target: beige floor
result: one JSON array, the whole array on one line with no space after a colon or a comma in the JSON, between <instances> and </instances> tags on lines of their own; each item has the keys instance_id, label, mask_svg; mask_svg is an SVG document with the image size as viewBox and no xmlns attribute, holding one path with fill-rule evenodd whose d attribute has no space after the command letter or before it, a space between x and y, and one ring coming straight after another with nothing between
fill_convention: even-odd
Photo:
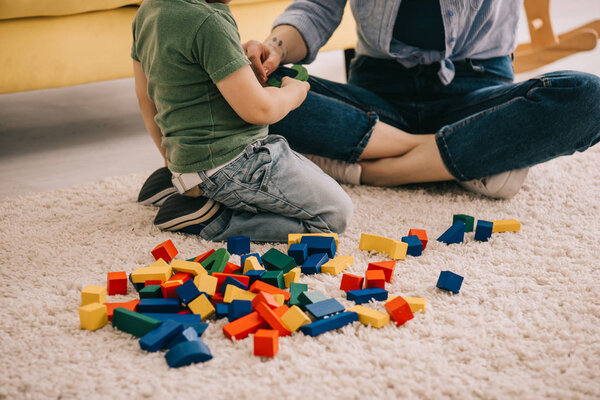
<instances>
[{"instance_id":1,"label":"beige floor","mask_svg":"<svg viewBox=\"0 0 600 400\"><path fill-rule=\"evenodd\" d=\"M138 109L131 78L66 88L0 95L0 199L30 192L41 192L92 181L107 177L152 170L162 164L158 154L147 135ZM554 0L552 9L553 21L557 34L600 16L600 0ZM520 81L538 73L561 69L571 69L600 74L600 47L593 51L576 55L548 66L536 72L519 76ZM309 67L309 73L341 82L344 78L342 52L322 53L316 62ZM522 23L518 34L521 42L528 40L527 28Z\"/></svg>"}]
</instances>

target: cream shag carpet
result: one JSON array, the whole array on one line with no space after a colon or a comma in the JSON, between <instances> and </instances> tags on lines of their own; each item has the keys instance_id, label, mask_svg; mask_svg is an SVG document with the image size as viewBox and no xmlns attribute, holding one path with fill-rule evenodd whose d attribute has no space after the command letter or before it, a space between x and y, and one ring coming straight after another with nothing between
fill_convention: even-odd
<instances>
[{"instance_id":1,"label":"cream shag carpet","mask_svg":"<svg viewBox=\"0 0 600 400\"><path fill-rule=\"evenodd\" d=\"M145 177L140 175L107 179L93 184L0 201L0 248L2 293L0 398L147 398L174 399L459 398L600 398L600 145L587 152L534 167L520 193L512 201L494 201L466 193L453 184L419 185L402 188L346 187L355 205L355 215L347 232L341 237L339 254L355 256L355 264L347 272L363 274L369 262L385 260L386 256L357 250L361 231L399 238L411 228L425 228L431 241L423 255L398 262L389 293L427 298L427 311L400 327L391 324L379 330L356 324L313 338L298 333L280 340L279 354L272 360L252 356L252 339L232 343L221 334L225 320L213 321L203 337L215 357L207 363L169 370L162 353L142 352L136 338L107 326L95 332L80 330L77 311L81 289L88 284L105 285L107 271L131 270L152 263L151 249L163 240L172 239L184 259L224 244L207 242L196 237L160 232L151 225L156 210L136 204L136 194ZM470 233L463 244L447 245L434 241L450 224L454 213L469 214L481 219L517 218L523 225L519 233L496 233L488 243L475 242ZM302 276L300 281L350 306L339 289L340 276ZM465 277L458 296L434 288L440 270L451 270ZM132 287L128 296L114 296L112 302L136 297ZM263 252L273 246L252 244L252 251Z\"/></svg>"}]
</instances>

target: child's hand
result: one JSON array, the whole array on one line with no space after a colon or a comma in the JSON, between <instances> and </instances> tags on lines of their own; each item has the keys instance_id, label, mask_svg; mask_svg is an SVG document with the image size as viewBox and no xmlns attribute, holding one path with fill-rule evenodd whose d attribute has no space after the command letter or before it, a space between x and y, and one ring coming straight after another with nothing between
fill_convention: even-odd
<instances>
[{"instance_id":1,"label":"child's hand","mask_svg":"<svg viewBox=\"0 0 600 400\"><path fill-rule=\"evenodd\" d=\"M310 84L307 82L297 80L286 76L281 79L281 88L284 89L284 88L293 90L297 95L296 102L292 109L292 110L300 106L305 99L307 95L307 93L310 88Z\"/></svg>"}]
</instances>

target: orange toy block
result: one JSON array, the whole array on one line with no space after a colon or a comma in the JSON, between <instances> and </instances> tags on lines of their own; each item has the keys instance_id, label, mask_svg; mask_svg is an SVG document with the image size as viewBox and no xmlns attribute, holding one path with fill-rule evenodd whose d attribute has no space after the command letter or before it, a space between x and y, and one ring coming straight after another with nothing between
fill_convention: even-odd
<instances>
[{"instance_id":1,"label":"orange toy block","mask_svg":"<svg viewBox=\"0 0 600 400\"><path fill-rule=\"evenodd\" d=\"M181 272L177 272L167 281L182 281L182 283L184 283L193 278L193 275L191 273Z\"/></svg>"},{"instance_id":2,"label":"orange toy block","mask_svg":"<svg viewBox=\"0 0 600 400\"><path fill-rule=\"evenodd\" d=\"M252 301L252 309L256 311L256 306L260 303L264 303L268 306L273 309L278 307L281 305L275 300L274 295L271 294L266 292L260 291L255 297Z\"/></svg>"},{"instance_id":3,"label":"orange toy block","mask_svg":"<svg viewBox=\"0 0 600 400\"><path fill-rule=\"evenodd\" d=\"M273 357L278 353L279 332L276 330L262 329L258 329L254 335L254 356Z\"/></svg>"},{"instance_id":4,"label":"orange toy block","mask_svg":"<svg viewBox=\"0 0 600 400\"><path fill-rule=\"evenodd\" d=\"M415 235L419 238L423 245L422 251L423 249L424 251L427 245L428 239L427 235L426 230L420 229L410 229L408 235L409 236Z\"/></svg>"},{"instance_id":5,"label":"orange toy block","mask_svg":"<svg viewBox=\"0 0 600 400\"><path fill-rule=\"evenodd\" d=\"M290 308L286 305L281 305L274 309L273 310L273 311L278 318L281 318L289 309Z\"/></svg>"},{"instance_id":6,"label":"orange toy block","mask_svg":"<svg viewBox=\"0 0 600 400\"><path fill-rule=\"evenodd\" d=\"M385 289L385 285L386 279L384 271L377 269L374 269L365 271L365 288L378 288Z\"/></svg>"},{"instance_id":7,"label":"orange toy block","mask_svg":"<svg viewBox=\"0 0 600 400\"><path fill-rule=\"evenodd\" d=\"M283 323L275 312L264 303L258 303L256 307L256 311L267 323L270 327L278 331L280 336L287 336L291 334L291 333Z\"/></svg>"},{"instance_id":8,"label":"orange toy block","mask_svg":"<svg viewBox=\"0 0 600 400\"><path fill-rule=\"evenodd\" d=\"M108 321L112 321L113 314L115 308L122 307L132 311L135 311L138 304L140 300L139 299L135 299L128 302L108 303L105 304L105 305L107 309Z\"/></svg>"},{"instance_id":9,"label":"orange toy block","mask_svg":"<svg viewBox=\"0 0 600 400\"><path fill-rule=\"evenodd\" d=\"M107 272L107 291L108 295L113 295L120 294L124 295L127 294L127 282L128 280L126 272L122 271L118 272Z\"/></svg>"},{"instance_id":10,"label":"orange toy block","mask_svg":"<svg viewBox=\"0 0 600 400\"><path fill-rule=\"evenodd\" d=\"M367 271L372 270L382 270L385 275L385 281L390 284L396 264L395 260L390 261L384 261L372 263L368 263Z\"/></svg>"},{"instance_id":11,"label":"orange toy block","mask_svg":"<svg viewBox=\"0 0 600 400\"><path fill-rule=\"evenodd\" d=\"M346 291L358 290L362 289L363 282L364 278L353 274L346 273L342 275L342 277L340 286L340 290Z\"/></svg>"},{"instance_id":12,"label":"orange toy block","mask_svg":"<svg viewBox=\"0 0 600 400\"><path fill-rule=\"evenodd\" d=\"M178 254L178 250L175 247L170 239L156 246L151 252L154 257L157 260L162 258L164 261L169 262Z\"/></svg>"},{"instance_id":13,"label":"orange toy block","mask_svg":"<svg viewBox=\"0 0 600 400\"><path fill-rule=\"evenodd\" d=\"M272 294L283 294L285 301L289 301L291 293L287 291L266 283L261 281L256 280L249 289L251 292L258 293L259 291L263 291Z\"/></svg>"},{"instance_id":14,"label":"orange toy block","mask_svg":"<svg viewBox=\"0 0 600 400\"><path fill-rule=\"evenodd\" d=\"M390 315L393 320L397 322L397 326L401 326L406 322L414 318L414 316L409 304L401 296L397 296L397 297L390 301L385 304L385 308Z\"/></svg>"},{"instance_id":15,"label":"orange toy block","mask_svg":"<svg viewBox=\"0 0 600 400\"><path fill-rule=\"evenodd\" d=\"M163 298L179 298L179 297L176 291L176 288L182 285L184 282L180 280L176 280L178 281L168 281L161 284L161 291L163 295Z\"/></svg>"},{"instance_id":16,"label":"orange toy block","mask_svg":"<svg viewBox=\"0 0 600 400\"><path fill-rule=\"evenodd\" d=\"M240 340L246 338L250 334L255 332L259 329L267 327L267 324L263 318L256 312L252 312L252 313L233 321L223 326L223 334L231 340L235 339Z\"/></svg>"},{"instance_id":17,"label":"orange toy block","mask_svg":"<svg viewBox=\"0 0 600 400\"><path fill-rule=\"evenodd\" d=\"M227 262L227 263L225 266L223 273L230 274L237 274L240 272L242 272L242 267L238 265L234 264L230 262Z\"/></svg>"},{"instance_id":18,"label":"orange toy block","mask_svg":"<svg viewBox=\"0 0 600 400\"><path fill-rule=\"evenodd\" d=\"M193 261L193 262L200 263L206 259L216 251L213 249L210 250L196 257Z\"/></svg>"}]
</instances>

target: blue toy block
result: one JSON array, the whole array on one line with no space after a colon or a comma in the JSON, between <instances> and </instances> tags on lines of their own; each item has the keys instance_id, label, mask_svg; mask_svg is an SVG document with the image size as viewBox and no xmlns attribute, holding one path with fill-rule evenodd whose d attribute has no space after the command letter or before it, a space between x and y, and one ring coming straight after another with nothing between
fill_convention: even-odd
<instances>
[{"instance_id":1,"label":"blue toy block","mask_svg":"<svg viewBox=\"0 0 600 400\"><path fill-rule=\"evenodd\" d=\"M345 307L341 304L334 298L329 298L329 299L310 304L305 305L306 310L310 312L316 319L321 319L328 316L344 311Z\"/></svg>"},{"instance_id":2,"label":"blue toy block","mask_svg":"<svg viewBox=\"0 0 600 400\"><path fill-rule=\"evenodd\" d=\"M227 238L227 251L231 254L236 254L240 255L250 253L250 237L246 236L233 236Z\"/></svg>"},{"instance_id":3,"label":"blue toy block","mask_svg":"<svg viewBox=\"0 0 600 400\"><path fill-rule=\"evenodd\" d=\"M199 336L196 330L192 327L188 327L176 335L175 337L165 344L163 348L169 349L173 347L179 343L186 341L198 340Z\"/></svg>"},{"instance_id":4,"label":"blue toy block","mask_svg":"<svg viewBox=\"0 0 600 400\"><path fill-rule=\"evenodd\" d=\"M176 287L176 291L182 303L186 305L200 295L200 292L197 287L191 279L187 281L182 285Z\"/></svg>"},{"instance_id":5,"label":"blue toy block","mask_svg":"<svg viewBox=\"0 0 600 400\"><path fill-rule=\"evenodd\" d=\"M244 290L248 290L248 286L236 279L230 276L228 276L224 281L220 288L220 292L224 294L228 285L233 285L239 288Z\"/></svg>"},{"instance_id":6,"label":"blue toy block","mask_svg":"<svg viewBox=\"0 0 600 400\"><path fill-rule=\"evenodd\" d=\"M137 307L137 311L141 313L176 313L180 311L180 303L179 299L170 298L162 299L149 298L141 299Z\"/></svg>"},{"instance_id":7,"label":"blue toy block","mask_svg":"<svg viewBox=\"0 0 600 400\"><path fill-rule=\"evenodd\" d=\"M308 286L307 284L299 283L292 282L291 284L290 282L290 298L289 302L290 306L293 305L300 305L300 300L299 302L298 296L303 292L308 290Z\"/></svg>"},{"instance_id":8,"label":"blue toy block","mask_svg":"<svg viewBox=\"0 0 600 400\"><path fill-rule=\"evenodd\" d=\"M303 243L295 243L290 246L288 250L288 255L294 258L297 265L302 265L306 260L308 256L308 248L307 244Z\"/></svg>"},{"instance_id":9,"label":"blue toy block","mask_svg":"<svg viewBox=\"0 0 600 400\"><path fill-rule=\"evenodd\" d=\"M366 289L362 289L350 291L347 292L347 300L353 301L357 304L361 304L369 302L371 300L382 301L387 300L388 296L388 292L386 290L379 288L370 288Z\"/></svg>"},{"instance_id":10,"label":"blue toy block","mask_svg":"<svg viewBox=\"0 0 600 400\"><path fill-rule=\"evenodd\" d=\"M440 289L453 292L453 293L458 294L462 284L464 278L461 276L454 273L450 271L441 271L440 275L437 282L436 286Z\"/></svg>"},{"instance_id":11,"label":"blue toy block","mask_svg":"<svg viewBox=\"0 0 600 400\"><path fill-rule=\"evenodd\" d=\"M169 342L181 332L183 331L183 325L172 320L167 320L158 327L144 335L139 341L140 347L144 350L151 352L155 352L162 349Z\"/></svg>"},{"instance_id":12,"label":"blue toy block","mask_svg":"<svg viewBox=\"0 0 600 400\"><path fill-rule=\"evenodd\" d=\"M419 237L415 235L410 235L412 236L405 236L401 238L401 241L407 243L408 245L407 254L413 256L419 256L422 254L423 244L419 238Z\"/></svg>"},{"instance_id":13,"label":"blue toy block","mask_svg":"<svg viewBox=\"0 0 600 400\"><path fill-rule=\"evenodd\" d=\"M465 225L464 221L458 220L436 240L448 244L459 243L463 242L464 238L465 229Z\"/></svg>"},{"instance_id":14,"label":"blue toy block","mask_svg":"<svg viewBox=\"0 0 600 400\"><path fill-rule=\"evenodd\" d=\"M172 320L179 323L183 325L184 330L190 327L194 328L200 337L208 327L208 323L202 322L200 315L196 314L180 314L158 313L143 313L143 315L162 321Z\"/></svg>"},{"instance_id":15,"label":"blue toy block","mask_svg":"<svg viewBox=\"0 0 600 400\"><path fill-rule=\"evenodd\" d=\"M336 253L336 245L335 238L331 237L309 236L302 236L300 243L302 244L306 244L308 248L308 257L314 254L325 253L327 254L329 258L334 258Z\"/></svg>"},{"instance_id":16,"label":"blue toy block","mask_svg":"<svg viewBox=\"0 0 600 400\"><path fill-rule=\"evenodd\" d=\"M355 312L342 312L327 318L321 319L306 325L300 327L300 330L306 335L314 337L323 333L329 331L340 328L353 322L358 321L358 314Z\"/></svg>"},{"instance_id":17,"label":"blue toy block","mask_svg":"<svg viewBox=\"0 0 600 400\"><path fill-rule=\"evenodd\" d=\"M476 226L474 239L478 241L482 241L487 242L492 235L493 227L493 222L489 221L482 220L478 220Z\"/></svg>"},{"instance_id":18,"label":"blue toy block","mask_svg":"<svg viewBox=\"0 0 600 400\"><path fill-rule=\"evenodd\" d=\"M145 298L162 298L163 296L162 292L161 287L160 285L149 285L139 290L139 295L140 299Z\"/></svg>"},{"instance_id":19,"label":"blue toy block","mask_svg":"<svg viewBox=\"0 0 600 400\"><path fill-rule=\"evenodd\" d=\"M203 341L200 339L193 341L185 341L178 344L173 347L166 353L165 357L168 364L171 368L175 368L188 365L195 363L204 362L212 359L212 355L209 349Z\"/></svg>"},{"instance_id":20,"label":"blue toy block","mask_svg":"<svg viewBox=\"0 0 600 400\"><path fill-rule=\"evenodd\" d=\"M231 322L240 318L253 312L252 305L252 301L246 300L233 300L229 306L228 317L228 321Z\"/></svg>"},{"instance_id":21,"label":"blue toy block","mask_svg":"<svg viewBox=\"0 0 600 400\"><path fill-rule=\"evenodd\" d=\"M245 254L240 256L241 260L241 264L239 264L243 267L245 264L245 262L246 258L251 257L251 256L256 257L260 265L264 265L263 264L262 258L261 258L259 253L248 253L250 254Z\"/></svg>"},{"instance_id":22,"label":"blue toy block","mask_svg":"<svg viewBox=\"0 0 600 400\"><path fill-rule=\"evenodd\" d=\"M253 286L252 285L256 280L260 280L260 279L266 272L266 270L248 270L245 275L249 277L249 286Z\"/></svg>"},{"instance_id":23,"label":"blue toy block","mask_svg":"<svg viewBox=\"0 0 600 400\"><path fill-rule=\"evenodd\" d=\"M215 313L216 319L219 319L227 317L229 313L229 303L217 303L215 306L216 311Z\"/></svg>"},{"instance_id":24,"label":"blue toy block","mask_svg":"<svg viewBox=\"0 0 600 400\"><path fill-rule=\"evenodd\" d=\"M145 287L145 283L144 282L140 283L134 283L132 280L131 272L128 277L129 279L129 280L137 292L138 292Z\"/></svg>"},{"instance_id":25,"label":"blue toy block","mask_svg":"<svg viewBox=\"0 0 600 400\"><path fill-rule=\"evenodd\" d=\"M322 265L326 263L329 259L328 255L324 253L318 253L316 254L310 255L303 265L301 267L301 272L304 274L313 274L320 273Z\"/></svg>"}]
</instances>

